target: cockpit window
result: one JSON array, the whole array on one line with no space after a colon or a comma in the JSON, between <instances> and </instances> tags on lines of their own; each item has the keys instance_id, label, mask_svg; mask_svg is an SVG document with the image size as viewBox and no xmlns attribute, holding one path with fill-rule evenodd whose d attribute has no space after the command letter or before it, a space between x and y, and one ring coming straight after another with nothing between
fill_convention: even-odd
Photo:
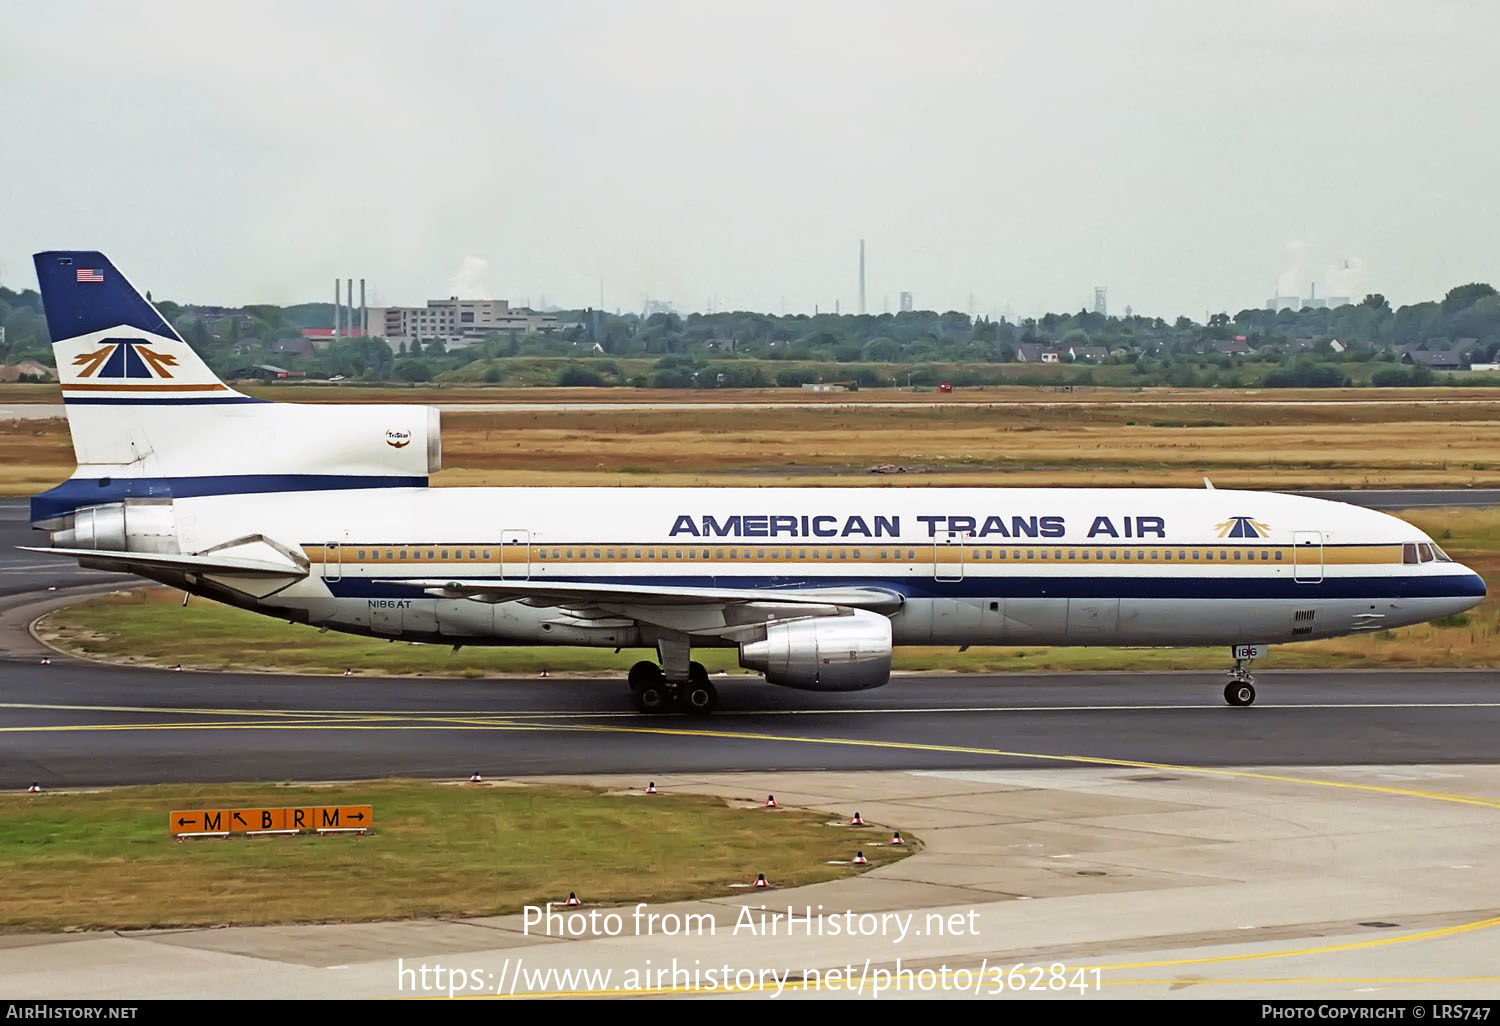
<instances>
[{"instance_id":1,"label":"cockpit window","mask_svg":"<svg viewBox=\"0 0 1500 1026\"><path fill-rule=\"evenodd\" d=\"M1452 558L1447 555L1439 546L1434 543L1432 546L1433 551L1438 561L1447 562L1453 562Z\"/></svg>"},{"instance_id":2,"label":"cockpit window","mask_svg":"<svg viewBox=\"0 0 1500 1026\"><path fill-rule=\"evenodd\" d=\"M1427 543L1419 543L1418 547L1420 558L1423 563L1432 561L1434 559L1433 552L1433 547Z\"/></svg>"},{"instance_id":3,"label":"cockpit window","mask_svg":"<svg viewBox=\"0 0 1500 1026\"><path fill-rule=\"evenodd\" d=\"M1402 547L1402 552L1403 556L1402 563L1408 565L1413 565L1418 563L1418 557L1416 543L1405 543Z\"/></svg>"}]
</instances>

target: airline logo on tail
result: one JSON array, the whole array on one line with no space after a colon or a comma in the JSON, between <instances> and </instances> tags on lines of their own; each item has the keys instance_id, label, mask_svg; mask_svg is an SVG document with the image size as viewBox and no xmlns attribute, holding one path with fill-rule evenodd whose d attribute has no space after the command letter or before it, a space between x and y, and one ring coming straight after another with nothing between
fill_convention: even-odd
<instances>
[{"instance_id":1,"label":"airline logo on tail","mask_svg":"<svg viewBox=\"0 0 1500 1026\"><path fill-rule=\"evenodd\" d=\"M225 385L149 300L126 279L103 254L96 251L47 251L33 256L64 399L71 404L121 405L126 404L184 405L255 402Z\"/></svg>"},{"instance_id":2,"label":"airline logo on tail","mask_svg":"<svg viewBox=\"0 0 1500 1026\"><path fill-rule=\"evenodd\" d=\"M73 362L80 378L155 378L170 379L174 376L170 368L177 366L177 358L171 354L151 349L149 341L141 338L105 338L101 348L74 356Z\"/></svg>"},{"instance_id":3,"label":"airline logo on tail","mask_svg":"<svg viewBox=\"0 0 1500 1026\"><path fill-rule=\"evenodd\" d=\"M1257 521L1249 517L1231 517L1228 521L1215 525L1218 538L1262 538L1269 537L1270 531L1269 525L1263 522Z\"/></svg>"}]
</instances>

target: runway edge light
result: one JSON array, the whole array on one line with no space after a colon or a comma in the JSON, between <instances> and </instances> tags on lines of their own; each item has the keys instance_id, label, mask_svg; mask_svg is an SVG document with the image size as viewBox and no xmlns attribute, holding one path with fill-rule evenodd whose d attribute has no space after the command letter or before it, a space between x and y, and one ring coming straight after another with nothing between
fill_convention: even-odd
<instances>
[{"instance_id":1,"label":"runway edge light","mask_svg":"<svg viewBox=\"0 0 1500 1026\"><path fill-rule=\"evenodd\" d=\"M856 810L850 822L850 826L860 827L866 825L862 818L860 813Z\"/></svg>"},{"instance_id":2,"label":"runway edge light","mask_svg":"<svg viewBox=\"0 0 1500 1026\"><path fill-rule=\"evenodd\" d=\"M768 795L763 807L769 809L778 808L774 795Z\"/></svg>"},{"instance_id":3,"label":"runway edge light","mask_svg":"<svg viewBox=\"0 0 1500 1026\"><path fill-rule=\"evenodd\" d=\"M756 888L769 888L771 887L764 873L759 873L753 886Z\"/></svg>"},{"instance_id":4,"label":"runway edge light","mask_svg":"<svg viewBox=\"0 0 1500 1026\"><path fill-rule=\"evenodd\" d=\"M568 898L565 903L566 906L580 906L582 901L577 897L575 892L570 891Z\"/></svg>"},{"instance_id":5,"label":"runway edge light","mask_svg":"<svg viewBox=\"0 0 1500 1026\"><path fill-rule=\"evenodd\" d=\"M905 842L898 831L894 831L892 839L889 843L894 846L901 846L905 844Z\"/></svg>"},{"instance_id":6,"label":"runway edge light","mask_svg":"<svg viewBox=\"0 0 1500 1026\"><path fill-rule=\"evenodd\" d=\"M649 795L653 795L659 793L653 780L648 783L645 793Z\"/></svg>"},{"instance_id":7,"label":"runway edge light","mask_svg":"<svg viewBox=\"0 0 1500 1026\"><path fill-rule=\"evenodd\" d=\"M856 852L851 864L858 865L867 865L869 860L867 858L863 853L862 850Z\"/></svg>"}]
</instances>

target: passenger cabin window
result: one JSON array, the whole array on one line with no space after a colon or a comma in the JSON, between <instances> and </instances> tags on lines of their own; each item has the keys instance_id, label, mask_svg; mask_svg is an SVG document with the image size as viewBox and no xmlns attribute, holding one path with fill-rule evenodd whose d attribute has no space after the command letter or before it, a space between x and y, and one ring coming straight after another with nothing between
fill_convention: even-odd
<instances>
[{"instance_id":1,"label":"passenger cabin window","mask_svg":"<svg viewBox=\"0 0 1500 1026\"><path fill-rule=\"evenodd\" d=\"M1414 565L1419 562L1416 543L1405 543L1402 547L1402 560L1403 564Z\"/></svg>"}]
</instances>

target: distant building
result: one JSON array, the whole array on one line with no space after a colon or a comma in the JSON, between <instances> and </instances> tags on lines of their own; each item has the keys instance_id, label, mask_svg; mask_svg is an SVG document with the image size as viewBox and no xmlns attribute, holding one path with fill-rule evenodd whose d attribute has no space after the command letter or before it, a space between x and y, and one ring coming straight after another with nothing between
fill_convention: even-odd
<instances>
[{"instance_id":1,"label":"distant building","mask_svg":"<svg viewBox=\"0 0 1500 1026\"><path fill-rule=\"evenodd\" d=\"M515 332L520 333L557 331L562 327L555 315L535 312L524 308L512 308L506 300L463 300L453 297L446 300L429 300L425 307L370 307L369 312L370 335L384 338L393 350L418 338L423 342L442 340L448 349L460 349L481 341L491 334Z\"/></svg>"},{"instance_id":2,"label":"distant building","mask_svg":"<svg viewBox=\"0 0 1500 1026\"><path fill-rule=\"evenodd\" d=\"M1242 338L1225 340L1215 340L1212 345L1214 350L1223 355L1246 355L1253 351L1247 342Z\"/></svg>"},{"instance_id":3,"label":"distant building","mask_svg":"<svg viewBox=\"0 0 1500 1026\"><path fill-rule=\"evenodd\" d=\"M1408 349L1402 351L1400 362L1409 365L1424 365L1433 370L1458 370L1463 368L1462 355L1458 350L1436 351Z\"/></svg>"},{"instance_id":4,"label":"distant building","mask_svg":"<svg viewBox=\"0 0 1500 1026\"><path fill-rule=\"evenodd\" d=\"M899 308L900 312L910 312L914 309L912 293L908 291L903 291L899 293Z\"/></svg>"},{"instance_id":5,"label":"distant building","mask_svg":"<svg viewBox=\"0 0 1500 1026\"><path fill-rule=\"evenodd\" d=\"M25 377L49 382L57 380L56 372L51 368L33 359L25 359L16 364L0 366L0 382L14 383Z\"/></svg>"},{"instance_id":6,"label":"distant building","mask_svg":"<svg viewBox=\"0 0 1500 1026\"><path fill-rule=\"evenodd\" d=\"M1288 296L1276 295L1266 301L1265 308L1271 312L1278 312L1283 309L1289 309L1297 312L1301 307L1301 299L1297 296Z\"/></svg>"},{"instance_id":7,"label":"distant building","mask_svg":"<svg viewBox=\"0 0 1500 1026\"><path fill-rule=\"evenodd\" d=\"M302 337L312 343L315 349L320 351L328 347L335 340L334 329L328 328L303 328L300 333ZM359 328L348 329L340 328L341 337L362 337L363 333Z\"/></svg>"},{"instance_id":8,"label":"distant building","mask_svg":"<svg viewBox=\"0 0 1500 1026\"><path fill-rule=\"evenodd\" d=\"M812 392L842 392L847 391L847 386L843 384L827 383L803 383L800 387L804 390Z\"/></svg>"},{"instance_id":9,"label":"distant building","mask_svg":"<svg viewBox=\"0 0 1500 1026\"><path fill-rule=\"evenodd\" d=\"M1017 362L1038 363L1061 363L1061 357L1059 351L1049 346L1037 343L1022 343L1017 348L1016 358Z\"/></svg>"},{"instance_id":10,"label":"distant building","mask_svg":"<svg viewBox=\"0 0 1500 1026\"><path fill-rule=\"evenodd\" d=\"M291 337L276 340L270 347L270 352L279 355L283 354L301 357L312 356L316 354L318 347L312 340L304 337Z\"/></svg>"},{"instance_id":11,"label":"distant building","mask_svg":"<svg viewBox=\"0 0 1500 1026\"><path fill-rule=\"evenodd\" d=\"M303 372L295 371L267 364L260 364L236 370L231 373L231 379L246 380L251 379L268 381L301 379L306 376Z\"/></svg>"}]
</instances>

